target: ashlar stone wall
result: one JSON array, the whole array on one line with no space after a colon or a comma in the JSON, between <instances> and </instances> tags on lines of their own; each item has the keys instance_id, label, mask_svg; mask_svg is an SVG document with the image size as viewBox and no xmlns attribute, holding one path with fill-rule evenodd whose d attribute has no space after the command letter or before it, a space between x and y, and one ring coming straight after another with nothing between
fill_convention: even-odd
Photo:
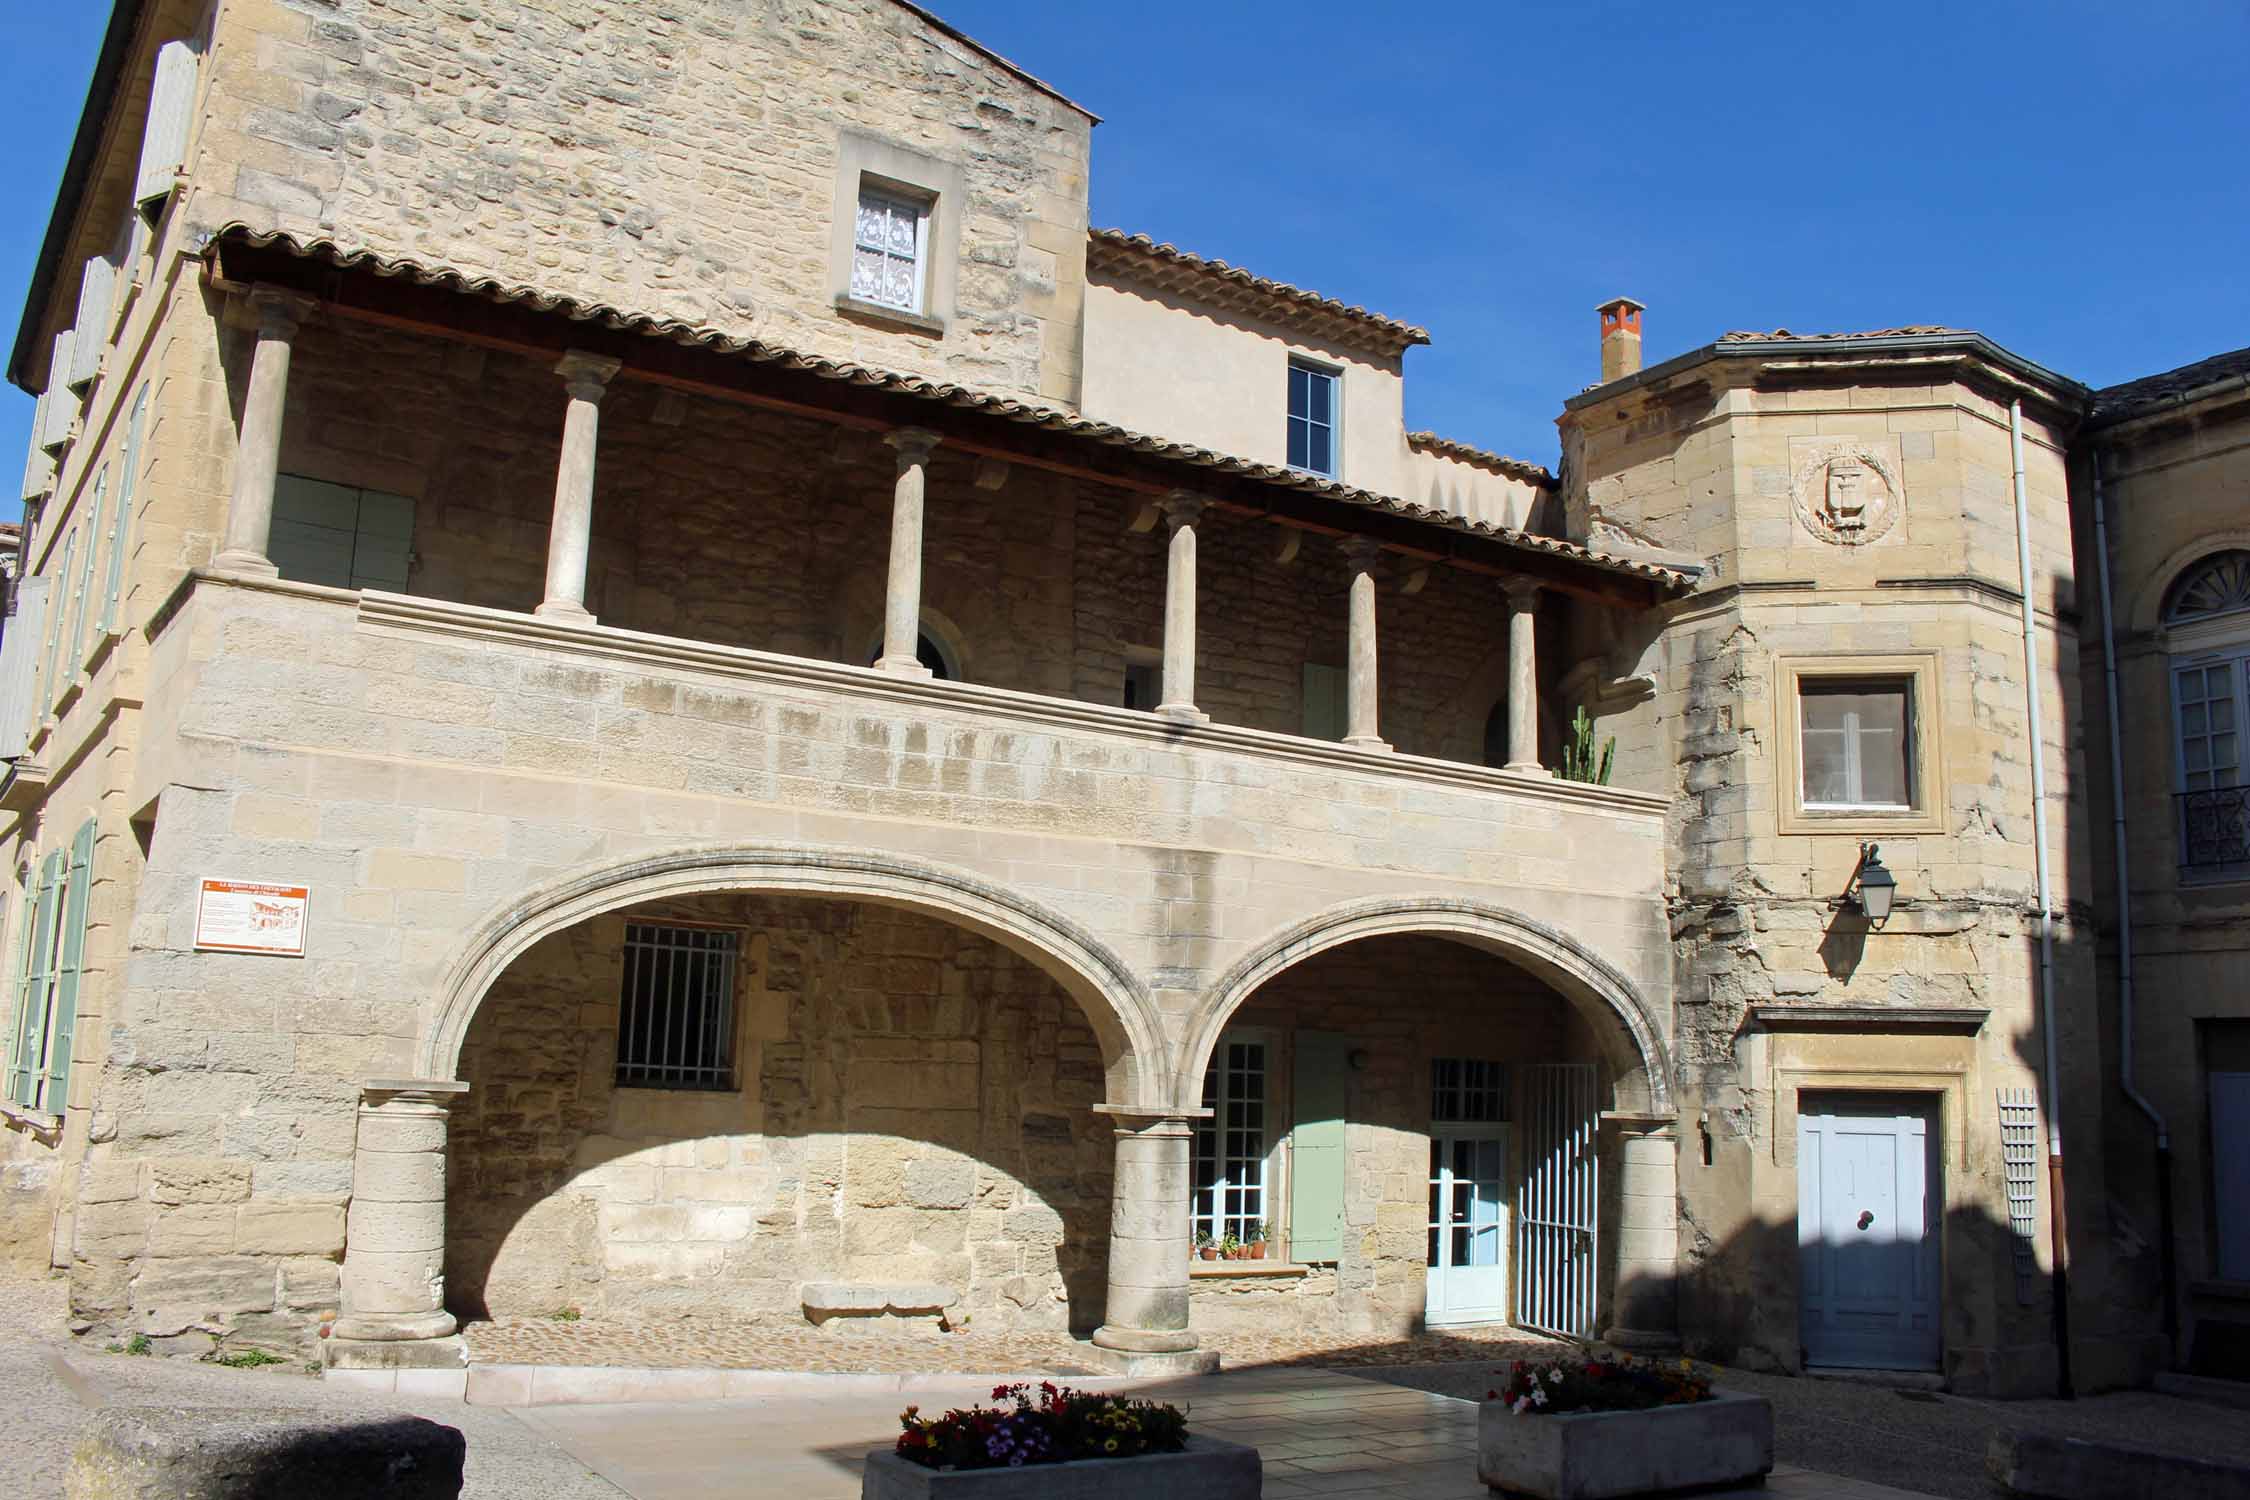
<instances>
[{"instance_id":1,"label":"ashlar stone wall","mask_svg":"<svg viewBox=\"0 0 2250 1500\"><path fill-rule=\"evenodd\" d=\"M453 1111L448 1289L457 1310L539 1316L567 1306L607 1317L801 1318L803 1282L941 1283L976 1327L1089 1328L1098 1323L1107 1250L1113 1122L1091 1111L1104 1086L1099 1047L1075 1003L1043 973L999 946L928 917L852 903L714 896L591 919L527 951L486 997L464 1048L460 1075L472 1088ZM627 918L721 923L741 931L739 1089L712 1093L614 1085Z\"/></svg>"},{"instance_id":2,"label":"ashlar stone wall","mask_svg":"<svg viewBox=\"0 0 2250 1500\"><path fill-rule=\"evenodd\" d=\"M1090 118L892 0L800 5L771 0L696 0L677 6L630 0L541 0L489 12L398 0L227 0L211 37L202 120L189 161L191 223L206 232L237 222L342 244L838 358L1070 404L1077 399ZM840 148L847 133L890 143L958 175L960 199L939 222L957 224L952 321L941 335L841 314L834 304L832 231Z\"/></svg>"}]
</instances>

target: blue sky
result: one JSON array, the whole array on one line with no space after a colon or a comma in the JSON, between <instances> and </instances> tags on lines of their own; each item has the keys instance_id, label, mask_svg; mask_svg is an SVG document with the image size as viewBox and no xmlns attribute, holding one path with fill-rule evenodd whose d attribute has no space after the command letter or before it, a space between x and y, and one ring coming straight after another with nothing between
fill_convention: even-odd
<instances>
[{"instance_id":1,"label":"blue sky","mask_svg":"<svg viewBox=\"0 0 2250 1500\"><path fill-rule=\"evenodd\" d=\"M1092 217L1428 326L1436 342L1407 356L1409 424L1550 463L1558 403L1597 375L1594 304L1619 292L1645 301L1650 362L1738 328L1858 329L1924 322L1976 327L2033 360L2096 386L2250 343L2249 7L2237 0L1727 4L1483 3L1374 6L1322 0L1123 6L1032 0L933 0L938 14L1105 116L1095 134ZM0 16L0 117L15 148L0 161L5 200L32 207L0 224L0 302L20 308L107 13L98 0L8 5ZM32 403L12 390L0 395L0 453L21 453Z\"/></svg>"}]
</instances>

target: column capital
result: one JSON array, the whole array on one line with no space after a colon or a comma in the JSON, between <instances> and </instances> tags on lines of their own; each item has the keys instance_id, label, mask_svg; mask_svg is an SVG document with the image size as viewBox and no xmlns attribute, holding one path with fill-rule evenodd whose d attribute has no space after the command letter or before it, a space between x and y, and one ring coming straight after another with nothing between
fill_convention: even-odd
<instances>
[{"instance_id":1,"label":"column capital","mask_svg":"<svg viewBox=\"0 0 2250 1500\"><path fill-rule=\"evenodd\" d=\"M1384 551L1381 543L1371 538L1356 536L1349 536L1339 539L1339 548L1350 569L1356 573L1372 573L1378 564Z\"/></svg>"},{"instance_id":2,"label":"column capital","mask_svg":"<svg viewBox=\"0 0 2250 1500\"><path fill-rule=\"evenodd\" d=\"M935 448L941 444L943 436L930 430L913 427L902 427L888 430L883 436L883 441L896 450L898 463L902 467L926 464Z\"/></svg>"},{"instance_id":3,"label":"column capital","mask_svg":"<svg viewBox=\"0 0 2250 1500\"><path fill-rule=\"evenodd\" d=\"M367 1108L379 1108L391 1103L440 1108L449 1107L454 1098L469 1091L470 1085L464 1081L441 1079L368 1079L361 1083L361 1106Z\"/></svg>"},{"instance_id":4,"label":"column capital","mask_svg":"<svg viewBox=\"0 0 2250 1500\"><path fill-rule=\"evenodd\" d=\"M1540 581L1519 575L1503 579L1501 588L1511 608L1518 610L1527 610L1535 608L1543 586Z\"/></svg>"},{"instance_id":5,"label":"column capital","mask_svg":"<svg viewBox=\"0 0 2250 1500\"><path fill-rule=\"evenodd\" d=\"M622 367L619 359L580 350L570 350L563 355L554 368L555 372L563 378L572 399L599 403L609 382Z\"/></svg>"},{"instance_id":6,"label":"column capital","mask_svg":"<svg viewBox=\"0 0 2250 1500\"><path fill-rule=\"evenodd\" d=\"M1196 525L1209 504L1208 497L1186 490L1174 490L1168 492L1158 501L1158 505L1171 529Z\"/></svg>"},{"instance_id":7,"label":"column capital","mask_svg":"<svg viewBox=\"0 0 2250 1500\"><path fill-rule=\"evenodd\" d=\"M314 299L273 286L258 283L252 286L245 299L256 322L260 338L292 339L302 324L310 318L317 305Z\"/></svg>"}]
</instances>

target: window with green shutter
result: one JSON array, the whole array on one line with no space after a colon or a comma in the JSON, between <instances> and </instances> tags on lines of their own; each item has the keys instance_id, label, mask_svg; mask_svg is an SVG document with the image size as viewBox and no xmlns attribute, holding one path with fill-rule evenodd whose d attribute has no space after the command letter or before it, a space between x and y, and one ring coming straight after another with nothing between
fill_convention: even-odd
<instances>
[{"instance_id":1,"label":"window with green shutter","mask_svg":"<svg viewBox=\"0 0 2250 1500\"><path fill-rule=\"evenodd\" d=\"M408 497L286 474L277 477L269 556L284 579L342 588L403 592L407 589L414 519L414 501Z\"/></svg>"},{"instance_id":2,"label":"window with green shutter","mask_svg":"<svg viewBox=\"0 0 2250 1500\"><path fill-rule=\"evenodd\" d=\"M48 1029L41 1108L58 1115L67 1109L68 1084L80 990L83 980L96 823L91 817L80 827L71 847L58 940L53 1004Z\"/></svg>"},{"instance_id":3,"label":"window with green shutter","mask_svg":"<svg viewBox=\"0 0 2250 1500\"><path fill-rule=\"evenodd\" d=\"M139 457L149 399L148 386L143 384L129 415L116 505L109 542L109 561L99 628L104 635L120 632L122 625L121 611L125 556L136 498Z\"/></svg>"},{"instance_id":4,"label":"window with green shutter","mask_svg":"<svg viewBox=\"0 0 2250 1500\"><path fill-rule=\"evenodd\" d=\"M97 580L96 560L104 529L109 474L106 465L97 475L93 488L80 574L75 582L71 618L65 646L65 671L73 675L85 662L87 650L84 632Z\"/></svg>"},{"instance_id":5,"label":"window with green shutter","mask_svg":"<svg viewBox=\"0 0 2250 1500\"><path fill-rule=\"evenodd\" d=\"M1345 672L1337 667L1306 663L1302 675L1302 730L1306 737L1337 741L1343 740L1347 726Z\"/></svg>"},{"instance_id":6,"label":"window with green shutter","mask_svg":"<svg viewBox=\"0 0 2250 1500\"><path fill-rule=\"evenodd\" d=\"M67 873L64 852L52 851L41 864L32 908L26 923L22 965L17 990L16 1022L7 1059L6 1094L10 1102L37 1109L45 1078L48 1025L55 975L55 931Z\"/></svg>"},{"instance_id":7,"label":"window with green shutter","mask_svg":"<svg viewBox=\"0 0 2250 1500\"><path fill-rule=\"evenodd\" d=\"M52 586L49 598L47 639L39 691L42 717L61 695L58 670L73 578L73 563L78 536L77 528L64 537L58 562L49 574Z\"/></svg>"},{"instance_id":8,"label":"window with green shutter","mask_svg":"<svg viewBox=\"0 0 2250 1500\"><path fill-rule=\"evenodd\" d=\"M1290 1259L1305 1263L1339 1261L1343 1244L1350 1039L1339 1034L1299 1029L1295 1034L1288 1240Z\"/></svg>"}]
</instances>

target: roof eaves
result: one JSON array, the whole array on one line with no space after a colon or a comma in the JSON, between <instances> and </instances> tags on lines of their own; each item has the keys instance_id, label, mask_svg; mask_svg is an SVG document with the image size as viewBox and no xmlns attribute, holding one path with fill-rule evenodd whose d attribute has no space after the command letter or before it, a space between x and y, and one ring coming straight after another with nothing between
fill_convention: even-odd
<instances>
[{"instance_id":1,"label":"roof eaves","mask_svg":"<svg viewBox=\"0 0 2250 1500\"><path fill-rule=\"evenodd\" d=\"M6 372L9 382L27 391L26 373L43 343L40 334L63 252L73 234L117 87L149 0L115 0L75 135L30 282L19 327Z\"/></svg>"},{"instance_id":2,"label":"roof eaves","mask_svg":"<svg viewBox=\"0 0 2250 1500\"><path fill-rule=\"evenodd\" d=\"M1326 325L1322 330L1347 343L1363 343L1387 353L1402 353L1406 347L1431 343L1429 330L1320 293L1259 275L1220 259L1201 256L1145 234L1110 228L1088 229L1091 256L1104 268L1143 273L1153 269L1208 292L1218 292L1223 305L1251 304L1257 310L1277 313L1284 322L1308 316ZM1162 289L1170 289L1161 279L1147 278Z\"/></svg>"},{"instance_id":3,"label":"roof eaves","mask_svg":"<svg viewBox=\"0 0 2250 1500\"><path fill-rule=\"evenodd\" d=\"M2104 430L2166 412L2177 411L2250 386L2250 346L2202 359L2170 370L2100 389L2094 393L2093 410L2087 425L2089 430Z\"/></svg>"},{"instance_id":4,"label":"roof eaves","mask_svg":"<svg viewBox=\"0 0 2250 1500\"><path fill-rule=\"evenodd\" d=\"M1972 354L2056 395L2063 403L2083 406L2093 397L2090 388L2011 352L1980 333L1957 330L1938 332L1807 335L1733 334L1632 374L1591 388L1565 400L1564 409L1572 412L1661 381L1715 359L1770 359L1784 355L1929 354L1952 352Z\"/></svg>"},{"instance_id":5,"label":"roof eaves","mask_svg":"<svg viewBox=\"0 0 2250 1500\"><path fill-rule=\"evenodd\" d=\"M1555 488L1559 482L1556 476L1542 465L1491 452L1457 440L1444 437L1433 431L1424 430L1406 433L1408 448L1449 458L1548 488Z\"/></svg>"},{"instance_id":6,"label":"roof eaves","mask_svg":"<svg viewBox=\"0 0 2250 1500\"><path fill-rule=\"evenodd\" d=\"M663 338L833 380L940 403L1145 455L1379 510L1440 529L1484 538L1683 592L1694 585L1694 574L1474 519L1286 468L1137 432L1040 404L801 351L517 284L322 240L302 241L284 231L261 231L236 223L211 235L205 247L207 255L224 241L271 248L345 269L367 267L379 276L398 277L498 302L514 303L614 330Z\"/></svg>"}]
</instances>

